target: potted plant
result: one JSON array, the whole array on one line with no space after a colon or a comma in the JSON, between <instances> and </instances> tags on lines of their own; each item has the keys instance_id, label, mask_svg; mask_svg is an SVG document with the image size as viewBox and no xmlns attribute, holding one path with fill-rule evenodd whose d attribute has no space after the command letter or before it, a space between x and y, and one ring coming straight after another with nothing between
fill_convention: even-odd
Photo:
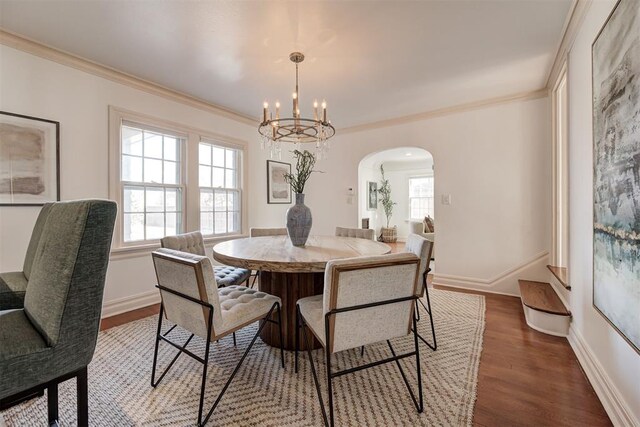
<instances>
[{"instance_id":1,"label":"potted plant","mask_svg":"<svg viewBox=\"0 0 640 427\"><path fill-rule=\"evenodd\" d=\"M391 189L389 181L385 176L383 165L380 165L380 169L382 178L380 187L377 191L380 196L380 200L383 207L386 218L386 227L382 227L379 240L385 242L397 242L397 227L395 226L391 227L389 226L393 211L393 207L396 203L391 200Z\"/></svg>"},{"instance_id":2,"label":"potted plant","mask_svg":"<svg viewBox=\"0 0 640 427\"><path fill-rule=\"evenodd\" d=\"M302 152L298 150L294 150L293 155L296 159L296 173L284 173L284 180L290 185L295 195L295 204L287 210L286 219L286 226L290 240L294 246L304 246L308 238L312 225L312 217L310 209L304 203L305 196L303 192L306 183L310 176L314 171L316 160L315 155L306 150Z\"/></svg>"}]
</instances>

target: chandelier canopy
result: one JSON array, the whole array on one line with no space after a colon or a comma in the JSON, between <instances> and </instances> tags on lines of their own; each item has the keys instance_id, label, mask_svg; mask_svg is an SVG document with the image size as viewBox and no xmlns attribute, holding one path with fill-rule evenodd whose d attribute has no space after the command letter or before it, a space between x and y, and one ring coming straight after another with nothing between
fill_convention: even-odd
<instances>
[{"instance_id":1,"label":"chandelier canopy","mask_svg":"<svg viewBox=\"0 0 640 427\"><path fill-rule=\"evenodd\" d=\"M292 95L292 117L280 117L280 103L276 100L275 107L275 118L269 108L269 104L265 101L263 108L263 117L258 129L262 139L261 146L271 149L271 157L281 157L281 142L287 142L296 144L298 149L300 144L314 144L318 157L323 158L329 147L328 140L335 135L335 129L327 118L327 102L323 100L320 106L323 110L319 111L318 101L314 99L313 108L313 119L301 117L299 103L300 96L298 82L298 64L304 60L304 55L299 52L292 52L288 58L296 65L296 79L295 90Z\"/></svg>"}]
</instances>

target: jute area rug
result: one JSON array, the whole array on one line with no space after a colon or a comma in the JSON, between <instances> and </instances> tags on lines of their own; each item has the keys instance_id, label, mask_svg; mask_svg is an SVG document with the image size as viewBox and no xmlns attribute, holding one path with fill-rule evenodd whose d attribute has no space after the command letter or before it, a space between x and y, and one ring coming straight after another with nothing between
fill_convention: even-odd
<instances>
[{"instance_id":1,"label":"jute area rug","mask_svg":"<svg viewBox=\"0 0 640 427\"><path fill-rule=\"evenodd\" d=\"M401 425L448 426L463 426L471 424L476 395L477 376L485 321L485 302L482 296L431 289L431 294L439 349L434 352L422 344L420 349L426 410L421 414L417 413L395 364L390 363L334 379L334 401L336 426L397 426ZM95 356L89 367L90 426L191 426L196 424L202 365L183 354L158 387L152 389L150 381L157 317L153 316L118 327L100 333ZM207 425L244 426L321 426L322 419L308 360L302 353L299 374L293 373L293 352L286 352L286 369L280 367L279 351L264 344L259 339ZM256 325L246 328L238 334L238 344L235 348L230 336L212 345L209 365L205 411L209 409L255 331ZM12 408L0 414L7 426L43 426L47 424L46 395ZM363 358L358 350L349 350L334 356L333 369L342 369L391 356L386 342L367 347ZM68 381L60 386L60 423L65 426L76 425L75 381ZM411 384L417 392L415 358L406 358L402 363ZM159 366L166 366L176 352L168 344L161 344ZM326 398L326 381L322 350L316 350L314 354ZM411 337L394 340L394 347L398 353L413 350L413 341ZM428 317L423 310L418 331L429 340L431 333ZM204 354L204 341L194 338L188 347L197 354Z\"/></svg>"}]
</instances>

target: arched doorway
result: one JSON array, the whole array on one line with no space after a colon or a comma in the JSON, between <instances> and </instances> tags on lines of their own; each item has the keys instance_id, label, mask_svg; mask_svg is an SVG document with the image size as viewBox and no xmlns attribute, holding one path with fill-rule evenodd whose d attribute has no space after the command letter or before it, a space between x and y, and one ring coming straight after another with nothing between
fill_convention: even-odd
<instances>
[{"instance_id":1,"label":"arched doorway","mask_svg":"<svg viewBox=\"0 0 640 427\"><path fill-rule=\"evenodd\" d=\"M427 150L416 147L400 147L369 154L360 161L358 169L358 208L359 218L369 220L369 227L376 230L376 235L380 234L381 227L386 226L387 220L384 209L375 190L379 189L382 178L381 166L386 178L389 182L391 190L391 200L395 203L389 222L390 227L397 226L398 241L404 241L408 234L418 229L418 223L422 224L424 217L428 216L435 219L434 164L432 155Z\"/></svg>"}]
</instances>

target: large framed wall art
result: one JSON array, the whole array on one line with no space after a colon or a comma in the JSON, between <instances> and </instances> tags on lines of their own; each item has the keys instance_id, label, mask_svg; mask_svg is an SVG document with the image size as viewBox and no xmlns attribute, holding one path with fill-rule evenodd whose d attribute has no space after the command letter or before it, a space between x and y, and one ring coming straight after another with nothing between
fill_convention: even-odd
<instances>
[{"instance_id":1,"label":"large framed wall art","mask_svg":"<svg viewBox=\"0 0 640 427\"><path fill-rule=\"evenodd\" d=\"M47 202L60 200L59 171L59 122L33 117L0 111L0 205L18 206L41 205Z\"/></svg>"},{"instance_id":2,"label":"large framed wall art","mask_svg":"<svg viewBox=\"0 0 640 427\"><path fill-rule=\"evenodd\" d=\"M636 351L640 352L640 0L621 0L614 9L592 45L593 125L594 160L593 219L593 305L628 342Z\"/></svg>"}]
</instances>

